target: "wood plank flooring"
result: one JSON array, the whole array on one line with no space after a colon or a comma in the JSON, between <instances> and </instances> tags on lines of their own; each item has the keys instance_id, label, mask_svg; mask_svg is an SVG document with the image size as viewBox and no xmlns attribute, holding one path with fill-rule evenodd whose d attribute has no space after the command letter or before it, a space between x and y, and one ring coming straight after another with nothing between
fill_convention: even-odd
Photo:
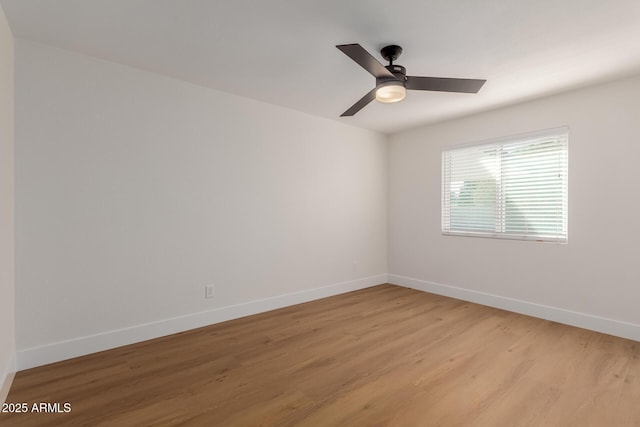
<instances>
[{"instance_id":1,"label":"wood plank flooring","mask_svg":"<svg viewBox=\"0 0 640 427\"><path fill-rule=\"evenodd\" d=\"M390 285L380 286L256 315L17 373L7 403L70 402L70 413L0 414L0 426L149 426L153 425L234 426L563 426L640 426L640 343L470 303Z\"/></svg>"}]
</instances>

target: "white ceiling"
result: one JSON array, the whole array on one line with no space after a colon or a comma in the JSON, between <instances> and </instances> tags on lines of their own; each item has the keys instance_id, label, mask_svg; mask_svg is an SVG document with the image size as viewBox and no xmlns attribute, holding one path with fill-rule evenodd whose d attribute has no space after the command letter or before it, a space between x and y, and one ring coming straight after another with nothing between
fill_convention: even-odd
<instances>
[{"instance_id":1,"label":"white ceiling","mask_svg":"<svg viewBox=\"0 0 640 427\"><path fill-rule=\"evenodd\" d=\"M25 38L174 77L213 88L362 127L389 133L426 123L431 123L602 81L640 73L640 0L631 0L335 0L0 0L15 36ZM397 63L406 67L409 75L488 79L478 95L411 91L404 102L387 105L373 102L351 119L338 116L374 86L374 78L334 47L345 43L359 43L382 61L377 51L386 44L400 44L405 50Z\"/></svg>"}]
</instances>

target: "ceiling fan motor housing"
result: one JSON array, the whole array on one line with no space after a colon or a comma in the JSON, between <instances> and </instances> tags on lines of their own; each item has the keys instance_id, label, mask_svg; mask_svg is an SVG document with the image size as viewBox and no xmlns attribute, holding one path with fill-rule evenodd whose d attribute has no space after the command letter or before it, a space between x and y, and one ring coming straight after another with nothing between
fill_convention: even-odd
<instances>
[{"instance_id":1,"label":"ceiling fan motor housing","mask_svg":"<svg viewBox=\"0 0 640 427\"><path fill-rule=\"evenodd\" d=\"M386 77L382 77L376 78L376 87L383 86L391 82L400 82L404 85L406 85L406 68L402 66L398 65L389 65L384 67L393 74L396 78Z\"/></svg>"}]
</instances>

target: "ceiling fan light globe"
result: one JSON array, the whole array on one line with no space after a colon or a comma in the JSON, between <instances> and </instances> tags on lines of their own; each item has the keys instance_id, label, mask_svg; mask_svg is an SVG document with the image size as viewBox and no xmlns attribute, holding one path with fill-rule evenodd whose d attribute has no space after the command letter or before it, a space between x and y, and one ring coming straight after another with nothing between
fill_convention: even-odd
<instances>
[{"instance_id":1,"label":"ceiling fan light globe","mask_svg":"<svg viewBox=\"0 0 640 427\"><path fill-rule=\"evenodd\" d=\"M392 103L402 101L406 96L406 88L401 84L390 84L378 87L376 91L376 101L383 103Z\"/></svg>"}]
</instances>

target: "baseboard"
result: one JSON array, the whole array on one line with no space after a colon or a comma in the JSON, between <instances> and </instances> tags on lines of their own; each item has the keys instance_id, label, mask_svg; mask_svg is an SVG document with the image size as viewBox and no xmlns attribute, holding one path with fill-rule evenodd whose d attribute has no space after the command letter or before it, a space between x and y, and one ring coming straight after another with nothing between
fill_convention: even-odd
<instances>
[{"instance_id":1,"label":"baseboard","mask_svg":"<svg viewBox=\"0 0 640 427\"><path fill-rule=\"evenodd\" d=\"M7 366L3 368L2 375L0 378L0 403L4 403L6 400L10 390L17 369L16 356L15 351L8 362Z\"/></svg>"},{"instance_id":2,"label":"baseboard","mask_svg":"<svg viewBox=\"0 0 640 427\"><path fill-rule=\"evenodd\" d=\"M633 340L640 341L640 325L620 321L559 308L471 290L398 275L388 274L388 283L463 300L527 315L612 335Z\"/></svg>"},{"instance_id":3,"label":"baseboard","mask_svg":"<svg viewBox=\"0 0 640 427\"><path fill-rule=\"evenodd\" d=\"M387 274L382 274L313 289L301 291L209 310L177 317L82 337L18 351L17 358L19 371L93 353L184 331L217 323L327 297L382 284L387 282Z\"/></svg>"}]
</instances>

